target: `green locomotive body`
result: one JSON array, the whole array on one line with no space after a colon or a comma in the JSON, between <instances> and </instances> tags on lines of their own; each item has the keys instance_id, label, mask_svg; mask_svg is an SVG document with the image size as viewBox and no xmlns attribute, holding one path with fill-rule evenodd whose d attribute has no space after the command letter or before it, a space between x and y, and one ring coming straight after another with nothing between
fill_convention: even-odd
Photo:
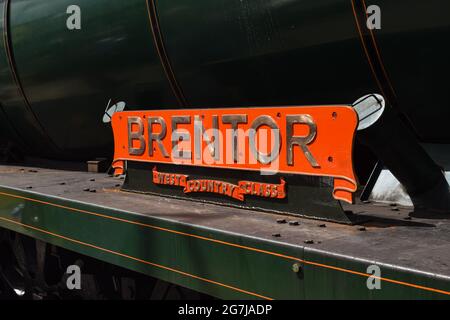
<instances>
[{"instance_id":1,"label":"green locomotive body","mask_svg":"<svg viewBox=\"0 0 450 320\"><path fill-rule=\"evenodd\" d=\"M120 101L125 102L127 111L168 109L350 104L361 96L376 92L383 96L389 109L410 135L392 142L405 157L399 157L386 149L372 153L363 142L363 134L355 143L355 170L361 184L370 184L369 173L379 159L411 190L420 190L421 178L429 176L433 166L419 145L434 144L445 159L450 142L448 84L450 45L446 40L450 32L450 1L294 0L57 0L0 0L0 148L6 159L40 159L36 169L33 162L0 165L0 295L13 287L61 294L58 285L66 266L80 259L101 290L91 290L87 295L113 297L120 289L109 289L113 280L133 279L137 297L151 297L162 283L190 289L188 297L195 296L194 292L220 298L297 299L331 298L396 299L414 298L441 299L450 297L450 274L448 267L449 223L442 216L433 222L420 218L409 221L409 208L360 204L346 209L366 221L356 226L326 223L295 217L150 195L118 192L123 180L75 170L83 161L113 157L113 134L110 124L102 121L107 107ZM381 29L367 28L368 9L372 4L382 8ZM371 290L367 284L371 276L368 266L380 266L382 290ZM72 4L80 8L81 26L71 31L67 24ZM410 172L413 167L394 162L410 157L412 162L431 164L421 172ZM313 202L321 201L321 190L312 188L305 195ZM331 210L341 205L327 200L325 204ZM435 201L428 195L414 202ZM310 185L320 186L324 180L314 180ZM140 168L130 166L137 176Z\"/></svg>"}]
</instances>

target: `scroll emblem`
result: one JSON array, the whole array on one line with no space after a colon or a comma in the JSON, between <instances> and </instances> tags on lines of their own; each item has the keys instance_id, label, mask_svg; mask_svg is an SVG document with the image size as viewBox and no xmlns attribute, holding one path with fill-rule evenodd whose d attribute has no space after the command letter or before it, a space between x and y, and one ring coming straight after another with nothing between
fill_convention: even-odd
<instances>
[{"instance_id":1,"label":"scroll emblem","mask_svg":"<svg viewBox=\"0 0 450 320\"><path fill-rule=\"evenodd\" d=\"M183 187L183 193L198 193L203 192L224 195L244 202L244 195L250 195L275 199L282 199L286 197L285 188L285 182L282 178L280 184L273 184L249 181L239 181L238 184L234 184L218 180L206 179L189 179L188 175L158 172L156 166L153 170L153 183L157 184L168 185Z\"/></svg>"}]
</instances>

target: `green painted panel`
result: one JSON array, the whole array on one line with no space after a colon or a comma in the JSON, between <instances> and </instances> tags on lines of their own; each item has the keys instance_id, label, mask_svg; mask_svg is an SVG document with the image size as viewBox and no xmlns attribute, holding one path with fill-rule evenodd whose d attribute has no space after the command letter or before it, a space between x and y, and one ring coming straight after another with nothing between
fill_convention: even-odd
<instances>
[{"instance_id":1,"label":"green painted panel","mask_svg":"<svg viewBox=\"0 0 450 320\"><path fill-rule=\"evenodd\" d=\"M298 1L256 0L182 0L164 1L158 0L157 7L160 23L168 53L178 79L190 104L196 106L231 106L293 104L297 105L351 103L361 96L377 90L361 47L350 1L332 0Z\"/></svg>"},{"instance_id":2,"label":"green painted panel","mask_svg":"<svg viewBox=\"0 0 450 320\"><path fill-rule=\"evenodd\" d=\"M234 246L222 244L193 237L87 214L19 199L10 198L0 195L0 225L84 254L137 271L211 295L223 298L294 298L299 299L303 298L302 280L292 270L293 260ZM274 247L271 243L234 235L228 235L220 232L201 229L191 226L178 224L161 220L108 210L87 205L58 200L32 195L33 198L39 199L94 212L176 231L232 243L237 245L264 250L277 249L276 253L302 258L302 248ZM25 227L1 219L1 217L14 220L31 227ZM66 237L62 238L32 228L38 228ZM99 248L110 250L115 252L108 252ZM208 280L198 279L197 276ZM164 269L171 268L178 271ZM149 263L161 265L154 266ZM249 291L245 293L238 290Z\"/></svg>"},{"instance_id":3,"label":"green painted panel","mask_svg":"<svg viewBox=\"0 0 450 320\"><path fill-rule=\"evenodd\" d=\"M46 149L50 152L54 151L53 145L48 140L47 136L27 105L15 81L11 70L9 57L6 50L6 43L4 26L5 24L5 0L0 0L0 92L0 123L3 133L3 138L7 137L12 139L18 144L35 151L36 146L40 144L40 147Z\"/></svg>"},{"instance_id":4,"label":"green painted panel","mask_svg":"<svg viewBox=\"0 0 450 320\"><path fill-rule=\"evenodd\" d=\"M450 299L450 283L448 279L444 280L434 275L424 273L399 267L373 263L348 257L328 254L317 251L305 249L304 256L305 260L347 270L345 272L319 267L312 265L306 264L304 269L305 277L305 299L312 299L396 299ZM380 277L389 280L380 280L380 289L375 289L369 290L367 285L368 277L362 274L367 274L369 265L377 265L380 269ZM446 291L447 295L432 290L439 290ZM369 281L373 284L375 279ZM420 286L425 288L416 288Z\"/></svg>"},{"instance_id":5,"label":"green painted panel","mask_svg":"<svg viewBox=\"0 0 450 320\"><path fill-rule=\"evenodd\" d=\"M11 2L11 36L18 73L32 108L45 129L57 145L71 160L112 152L112 137L110 125L102 123L102 118L109 99L115 102L123 100L127 102L127 109L147 107L173 107L177 105L155 50L145 0L79 0L75 1L69 0L50 1L46 0L16 0ZM69 5L78 5L81 10L81 30L69 30L65 24L69 16L66 12ZM16 116L15 123L22 124L26 116L10 108L7 112Z\"/></svg>"},{"instance_id":6,"label":"green painted panel","mask_svg":"<svg viewBox=\"0 0 450 320\"><path fill-rule=\"evenodd\" d=\"M417 132L424 141L447 143L450 138L450 130L448 130L448 120L450 116L450 102L448 98L448 75L450 71L450 43L444 39L449 39L450 31L450 2L438 0L417 1L403 0L367 0L367 5L377 4L382 12L381 29L374 31L378 43L385 68L397 94L398 106L408 117L412 122Z\"/></svg>"},{"instance_id":7,"label":"green painted panel","mask_svg":"<svg viewBox=\"0 0 450 320\"><path fill-rule=\"evenodd\" d=\"M381 266L381 284L381 290L370 290L366 287L368 262L352 258L306 249L302 245L288 246L282 243L222 232L215 230L95 206L1 187L0 192L0 226L5 227L86 255L221 298L251 299L256 298L295 299L444 299L450 297L450 280L394 266ZM300 263L300 272L296 273L292 268L294 263Z\"/></svg>"}]
</instances>

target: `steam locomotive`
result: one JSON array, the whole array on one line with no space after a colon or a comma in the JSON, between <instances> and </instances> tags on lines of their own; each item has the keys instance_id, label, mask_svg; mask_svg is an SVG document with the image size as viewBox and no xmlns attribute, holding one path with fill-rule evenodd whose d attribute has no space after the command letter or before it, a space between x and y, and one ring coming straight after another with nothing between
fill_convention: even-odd
<instances>
[{"instance_id":1,"label":"steam locomotive","mask_svg":"<svg viewBox=\"0 0 450 320\"><path fill-rule=\"evenodd\" d=\"M357 134L354 151L355 170L361 185L373 184L371 173L375 165L390 170L408 192L415 206L448 213L450 194L444 174L450 164L439 160L449 156L450 133L447 122L450 117L448 76L450 72L450 44L446 40L450 32L450 2L439 0L392 1L384 0L319 0L311 1L289 0L94 0L0 0L0 153L5 161L38 158L44 161L82 162L98 158L112 159L114 143L111 125L102 121L108 106L121 102L127 111L172 109L351 104L359 98L375 92L385 98L386 114L378 127ZM230 297L223 290L199 285L150 272L154 276L215 296ZM77 5L80 9L80 29L67 29L67 7ZM380 29L367 28L371 5L380 7ZM95 256L101 260L143 273L143 269L113 259ZM86 250L56 242L60 246L91 256ZM5 215L13 212L4 200L2 205ZM21 233L16 229L3 220L2 227ZM47 238L28 233L30 237L52 242ZM249 283L251 293L262 289ZM278 292L277 285L273 283L268 291ZM439 279L445 288L448 280ZM430 145L435 152L428 152Z\"/></svg>"}]
</instances>

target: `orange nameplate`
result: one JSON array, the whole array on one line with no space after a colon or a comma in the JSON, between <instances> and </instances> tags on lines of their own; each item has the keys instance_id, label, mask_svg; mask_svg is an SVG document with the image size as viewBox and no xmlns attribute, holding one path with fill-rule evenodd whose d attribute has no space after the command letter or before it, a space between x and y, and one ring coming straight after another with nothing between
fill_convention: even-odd
<instances>
[{"instance_id":1,"label":"orange nameplate","mask_svg":"<svg viewBox=\"0 0 450 320\"><path fill-rule=\"evenodd\" d=\"M115 145L115 152L113 166L118 174L123 172L123 161L134 161L175 164L205 167L260 171L264 175L279 173L335 177L333 197L352 203L356 184L352 161L353 140L358 121L357 113L349 106L284 107L231 108L221 109L190 109L116 112L112 117ZM188 193L196 188L195 182L190 183L186 178L177 182ZM234 197L243 197L249 187L244 175L240 193L236 193ZM155 175L154 182L165 184L164 180L157 180Z\"/></svg>"}]
</instances>

